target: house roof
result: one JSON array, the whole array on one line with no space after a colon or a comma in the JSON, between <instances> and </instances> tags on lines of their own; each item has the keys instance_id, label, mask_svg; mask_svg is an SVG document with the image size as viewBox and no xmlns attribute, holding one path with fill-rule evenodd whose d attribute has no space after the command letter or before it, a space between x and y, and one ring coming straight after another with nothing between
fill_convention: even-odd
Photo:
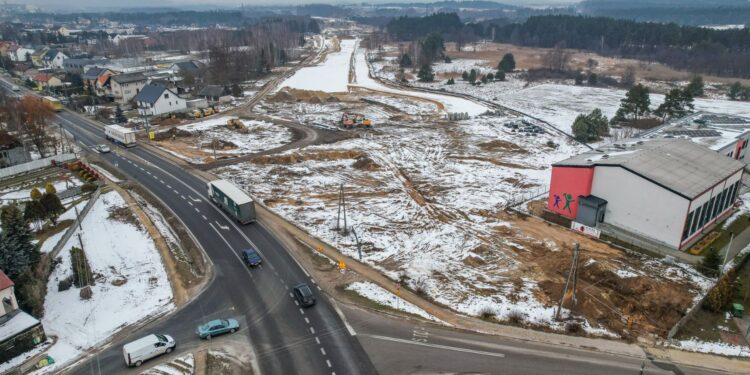
<instances>
[{"instance_id":1,"label":"house roof","mask_svg":"<svg viewBox=\"0 0 750 375\"><path fill-rule=\"evenodd\" d=\"M28 314L20 310L17 310L5 315L0 323L0 342L3 342L16 336L40 324L40 321Z\"/></svg>"},{"instance_id":2,"label":"house roof","mask_svg":"<svg viewBox=\"0 0 750 375\"><path fill-rule=\"evenodd\" d=\"M1 270L0 271L0 290L3 290L11 287L14 286L14 282Z\"/></svg>"},{"instance_id":3,"label":"house roof","mask_svg":"<svg viewBox=\"0 0 750 375\"><path fill-rule=\"evenodd\" d=\"M188 61L186 61L174 63L172 67L176 66L179 70L184 71L196 71L200 69L199 63L196 62L192 60Z\"/></svg>"},{"instance_id":4,"label":"house roof","mask_svg":"<svg viewBox=\"0 0 750 375\"><path fill-rule=\"evenodd\" d=\"M107 82L112 76L112 74L111 73L105 72L105 74L100 75L97 79L97 83L99 86L103 86L107 84Z\"/></svg>"},{"instance_id":5,"label":"house roof","mask_svg":"<svg viewBox=\"0 0 750 375\"><path fill-rule=\"evenodd\" d=\"M129 73L125 74L121 74L113 76L112 79L116 82L121 84L125 83L129 83L141 81L145 81L146 77L141 73Z\"/></svg>"},{"instance_id":6,"label":"house roof","mask_svg":"<svg viewBox=\"0 0 750 375\"><path fill-rule=\"evenodd\" d=\"M202 89L198 92L197 96L212 97L219 97L225 95L226 89L225 91L225 87L218 85L208 85Z\"/></svg>"},{"instance_id":7,"label":"house roof","mask_svg":"<svg viewBox=\"0 0 750 375\"><path fill-rule=\"evenodd\" d=\"M143 102L148 103L152 105L156 103L156 102L165 90L168 91L168 90L165 86L157 84L149 84L144 87L133 99L137 102Z\"/></svg>"},{"instance_id":8,"label":"house roof","mask_svg":"<svg viewBox=\"0 0 750 375\"><path fill-rule=\"evenodd\" d=\"M687 140L681 139L659 139L647 140L629 139L574 156L553 165L555 166L582 167L600 166L609 167L615 166L623 168L691 200L743 168L745 164Z\"/></svg>"},{"instance_id":9,"label":"house roof","mask_svg":"<svg viewBox=\"0 0 750 375\"><path fill-rule=\"evenodd\" d=\"M52 59L60 52L56 49L54 48L50 48L52 49L47 50L43 57L46 59Z\"/></svg>"},{"instance_id":10,"label":"house roof","mask_svg":"<svg viewBox=\"0 0 750 375\"><path fill-rule=\"evenodd\" d=\"M34 81L41 82L46 82L56 77L53 74L49 73L38 73L33 79Z\"/></svg>"},{"instance_id":11,"label":"house roof","mask_svg":"<svg viewBox=\"0 0 750 375\"><path fill-rule=\"evenodd\" d=\"M87 80L92 80L96 79L100 76L105 72L108 70L106 68L92 67L88 69L87 69L82 76L82 79Z\"/></svg>"}]
</instances>

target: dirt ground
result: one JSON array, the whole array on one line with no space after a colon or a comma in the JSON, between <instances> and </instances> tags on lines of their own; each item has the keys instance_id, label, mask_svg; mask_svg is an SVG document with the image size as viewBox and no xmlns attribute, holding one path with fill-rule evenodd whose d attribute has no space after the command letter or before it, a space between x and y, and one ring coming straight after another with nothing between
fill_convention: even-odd
<instances>
[{"instance_id":1,"label":"dirt ground","mask_svg":"<svg viewBox=\"0 0 750 375\"><path fill-rule=\"evenodd\" d=\"M687 81L695 74L674 69L659 63L649 63L633 59L606 57L594 53L568 49L571 56L570 68L580 70L587 70L587 60L594 59L598 64L594 71L599 74L615 76L621 76L628 67L634 67L637 78L652 81ZM505 53L513 53L516 63L517 69L532 69L544 67L544 56L551 49L543 48L514 46L509 44L489 43L474 46L465 46L461 52L456 51L455 43L446 43L446 54L452 58L479 59L488 61L487 66L494 68ZM730 84L739 80L735 78L704 76L704 81L726 84ZM744 79L738 79L746 84L750 84L750 80Z\"/></svg>"}]
</instances>

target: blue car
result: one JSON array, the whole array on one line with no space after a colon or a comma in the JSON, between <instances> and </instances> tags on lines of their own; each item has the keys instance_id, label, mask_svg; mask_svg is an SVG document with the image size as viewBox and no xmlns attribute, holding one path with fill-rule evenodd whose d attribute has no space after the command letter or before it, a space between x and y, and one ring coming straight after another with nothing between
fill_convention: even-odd
<instances>
[{"instance_id":1,"label":"blue car","mask_svg":"<svg viewBox=\"0 0 750 375\"><path fill-rule=\"evenodd\" d=\"M242 251L242 256L243 260L247 266L254 267L259 265L263 262L261 258L256 250L252 248L249 248Z\"/></svg>"},{"instance_id":2,"label":"blue car","mask_svg":"<svg viewBox=\"0 0 750 375\"><path fill-rule=\"evenodd\" d=\"M236 332L239 328L239 324L237 320L231 319L218 319L216 320L212 320L205 324L198 326L196 332L201 339L210 339L215 336L227 333L232 333Z\"/></svg>"}]
</instances>

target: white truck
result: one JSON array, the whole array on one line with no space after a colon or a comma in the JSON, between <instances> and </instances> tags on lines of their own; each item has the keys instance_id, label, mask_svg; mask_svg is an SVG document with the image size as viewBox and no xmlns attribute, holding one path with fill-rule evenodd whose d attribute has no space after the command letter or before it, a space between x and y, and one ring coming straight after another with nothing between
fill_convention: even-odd
<instances>
[{"instance_id":1,"label":"white truck","mask_svg":"<svg viewBox=\"0 0 750 375\"><path fill-rule=\"evenodd\" d=\"M134 147L136 144L136 134L134 130L117 125L106 125L105 128L105 138L108 140L121 145L125 147Z\"/></svg>"},{"instance_id":2,"label":"white truck","mask_svg":"<svg viewBox=\"0 0 750 375\"><path fill-rule=\"evenodd\" d=\"M175 341L170 335L152 334L126 344L123 347L123 354L127 367L140 367L143 362L160 355L170 353L175 347Z\"/></svg>"}]
</instances>

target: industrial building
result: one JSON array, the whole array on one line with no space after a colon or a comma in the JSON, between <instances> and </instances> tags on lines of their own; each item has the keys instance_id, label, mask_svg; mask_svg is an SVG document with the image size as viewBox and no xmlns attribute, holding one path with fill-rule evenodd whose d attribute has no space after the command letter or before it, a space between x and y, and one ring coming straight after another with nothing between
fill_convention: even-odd
<instances>
[{"instance_id":1,"label":"industrial building","mask_svg":"<svg viewBox=\"0 0 750 375\"><path fill-rule=\"evenodd\" d=\"M547 209L573 220L573 226L597 235L601 232L614 235L628 236L662 249L685 250L731 212L737 197L745 164L685 139L661 139L645 140L631 139L595 149L559 162L553 165Z\"/></svg>"}]
</instances>

